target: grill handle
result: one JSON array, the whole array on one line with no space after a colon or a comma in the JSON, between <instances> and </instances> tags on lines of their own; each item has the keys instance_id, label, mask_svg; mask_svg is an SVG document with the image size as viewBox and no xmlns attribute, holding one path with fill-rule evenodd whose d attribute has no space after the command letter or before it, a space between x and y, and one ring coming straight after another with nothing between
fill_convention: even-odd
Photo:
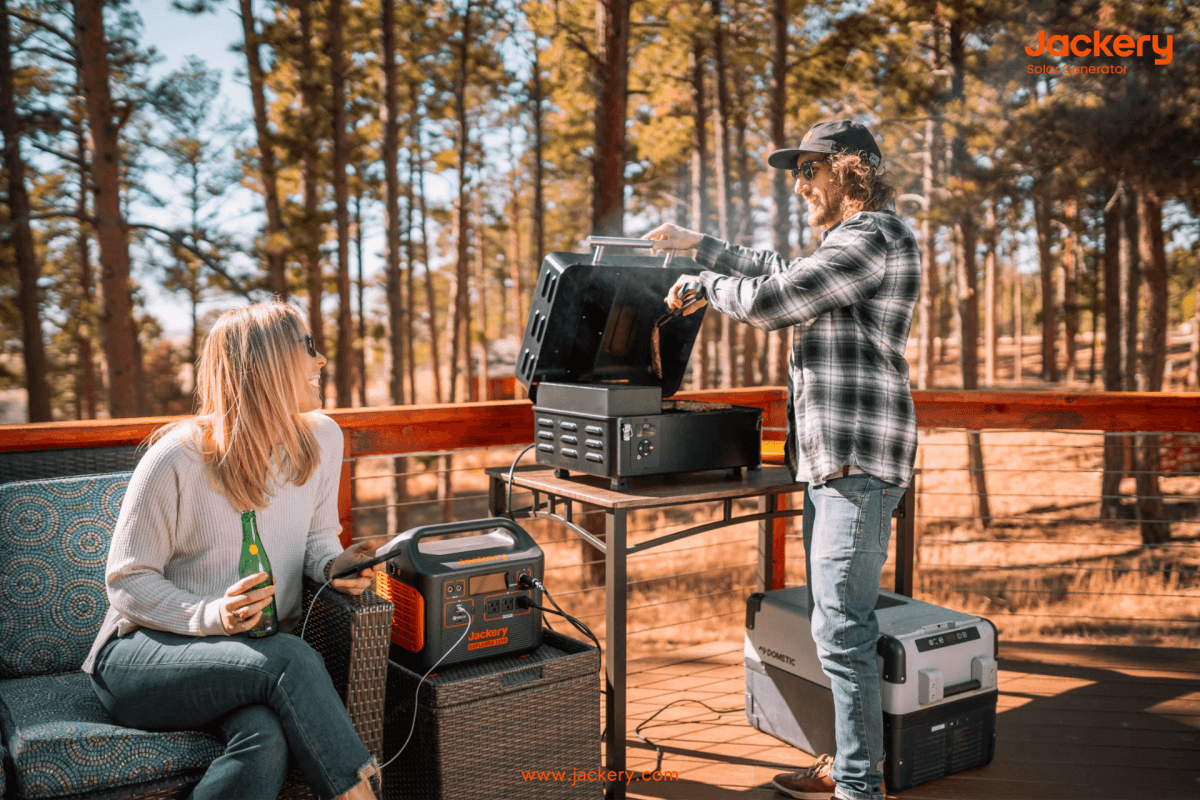
<instances>
[{"instance_id":1,"label":"grill handle","mask_svg":"<svg viewBox=\"0 0 1200 800\"><path fill-rule=\"evenodd\" d=\"M639 238L592 236L585 239L585 245L591 248L595 248L592 263L597 265L603 256L605 246L636 248L641 249L650 249L658 245L656 241ZM663 267L669 266L674 258L675 250L666 250Z\"/></svg>"}]
</instances>

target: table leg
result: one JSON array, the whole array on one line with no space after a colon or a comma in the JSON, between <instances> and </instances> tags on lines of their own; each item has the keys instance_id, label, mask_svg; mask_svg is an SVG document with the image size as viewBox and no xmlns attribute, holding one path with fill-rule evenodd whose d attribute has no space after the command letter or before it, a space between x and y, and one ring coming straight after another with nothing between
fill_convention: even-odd
<instances>
[{"instance_id":1,"label":"table leg","mask_svg":"<svg viewBox=\"0 0 1200 800\"><path fill-rule=\"evenodd\" d=\"M897 594L912 597L914 589L915 532L915 486L910 485L903 495L899 506L896 542L895 585L894 589Z\"/></svg>"},{"instance_id":2,"label":"table leg","mask_svg":"<svg viewBox=\"0 0 1200 800\"><path fill-rule=\"evenodd\" d=\"M606 585L606 709L605 759L607 769L622 774L627 769L626 750L626 700L627 569L626 536L627 512L619 509L607 512ZM620 779L610 783L605 794L607 800L624 800L626 793L626 782Z\"/></svg>"},{"instance_id":3,"label":"table leg","mask_svg":"<svg viewBox=\"0 0 1200 800\"><path fill-rule=\"evenodd\" d=\"M506 481L493 475L489 476L488 493L488 514L492 517L498 517L504 515L508 510L506 507L506 497L505 493Z\"/></svg>"},{"instance_id":4,"label":"table leg","mask_svg":"<svg viewBox=\"0 0 1200 800\"><path fill-rule=\"evenodd\" d=\"M766 519L759 522L758 531L757 591L764 592L777 588L774 584L775 563L777 558L776 547L778 543L775 534L778 520L772 519ZM758 511L762 514L774 514L777 509L779 495L769 494L758 497Z\"/></svg>"}]
</instances>

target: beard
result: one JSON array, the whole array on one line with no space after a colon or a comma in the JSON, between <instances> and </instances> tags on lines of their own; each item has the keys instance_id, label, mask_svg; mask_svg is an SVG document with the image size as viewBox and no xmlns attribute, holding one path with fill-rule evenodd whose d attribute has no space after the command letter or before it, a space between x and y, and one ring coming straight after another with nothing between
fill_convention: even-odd
<instances>
[{"instance_id":1,"label":"beard","mask_svg":"<svg viewBox=\"0 0 1200 800\"><path fill-rule=\"evenodd\" d=\"M811 227L822 228L828 228L840 221L841 217L842 194L831 187L828 192L813 191L811 199L805 198L808 205L808 223Z\"/></svg>"}]
</instances>

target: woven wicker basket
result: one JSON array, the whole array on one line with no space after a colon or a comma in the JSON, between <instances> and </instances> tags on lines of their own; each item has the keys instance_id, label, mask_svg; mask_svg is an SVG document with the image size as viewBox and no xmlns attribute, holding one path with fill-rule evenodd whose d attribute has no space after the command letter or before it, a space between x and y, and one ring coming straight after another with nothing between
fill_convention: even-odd
<instances>
[{"instance_id":1,"label":"woven wicker basket","mask_svg":"<svg viewBox=\"0 0 1200 800\"><path fill-rule=\"evenodd\" d=\"M594 797L603 793L598 783L570 783L576 770L596 770L600 764L599 652L591 645L547 631L542 646L528 656L506 656L451 667L430 677L420 689L415 732L404 753L383 771L385 800L521 800ZM420 676L391 661L387 686L384 739L384 758L391 758L403 745L413 721L413 702ZM554 770L565 774L566 780L526 780L521 771Z\"/></svg>"}]
</instances>

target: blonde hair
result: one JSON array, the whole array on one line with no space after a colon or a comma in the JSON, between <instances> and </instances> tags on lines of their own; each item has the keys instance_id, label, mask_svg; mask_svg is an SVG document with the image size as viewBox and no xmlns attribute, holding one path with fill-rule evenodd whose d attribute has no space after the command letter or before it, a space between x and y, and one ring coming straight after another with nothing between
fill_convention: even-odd
<instances>
[{"instance_id":1,"label":"blonde hair","mask_svg":"<svg viewBox=\"0 0 1200 800\"><path fill-rule=\"evenodd\" d=\"M311 421L302 415L299 403L309 390L306 373L312 370L302 341L309 334L298 311L279 299L225 312L219 317L207 335L197 367L198 416L191 420L192 432L185 442L201 456L220 490L238 510L264 509L269 499L272 478L303 486L312 475L321 456Z\"/></svg>"},{"instance_id":2,"label":"blonde hair","mask_svg":"<svg viewBox=\"0 0 1200 800\"><path fill-rule=\"evenodd\" d=\"M881 167L874 167L865 162L857 153L840 153L829 156L827 162L832 173L832 183L842 191L841 209L843 219L861 211L878 211L892 204L896 195L896 189L885 179L888 177Z\"/></svg>"}]
</instances>

